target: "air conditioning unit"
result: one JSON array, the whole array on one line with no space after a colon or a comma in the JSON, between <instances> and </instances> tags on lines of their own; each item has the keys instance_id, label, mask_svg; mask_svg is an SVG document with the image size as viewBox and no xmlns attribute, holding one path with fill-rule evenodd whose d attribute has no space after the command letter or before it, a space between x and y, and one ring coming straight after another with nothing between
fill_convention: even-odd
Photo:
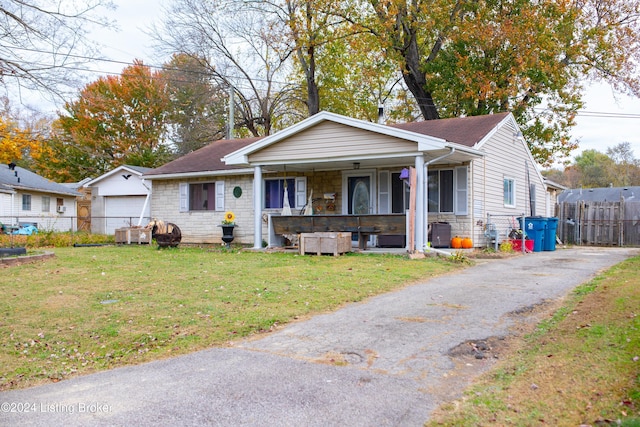
<instances>
[{"instance_id":1,"label":"air conditioning unit","mask_svg":"<svg viewBox=\"0 0 640 427\"><path fill-rule=\"evenodd\" d=\"M66 211L66 206L58 206L57 208L57 212L60 213L65 213Z\"/></svg>"}]
</instances>

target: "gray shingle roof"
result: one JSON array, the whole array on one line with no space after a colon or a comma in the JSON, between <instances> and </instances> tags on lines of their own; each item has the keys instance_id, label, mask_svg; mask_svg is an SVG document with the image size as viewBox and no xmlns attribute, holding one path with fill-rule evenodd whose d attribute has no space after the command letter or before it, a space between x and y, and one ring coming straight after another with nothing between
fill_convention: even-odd
<instances>
[{"instance_id":1,"label":"gray shingle roof","mask_svg":"<svg viewBox=\"0 0 640 427\"><path fill-rule=\"evenodd\" d=\"M221 158L262 138L253 138L222 140L216 141L206 146L150 171L145 172L144 175L157 175L198 172L230 170L241 168L238 166L230 166L221 161Z\"/></svg>"},{"instance_id":2,"label":"gray shingle roof","mask_svg":"<svg viewBox=\"0 0 640 427\"><path fill-rule=\"evenodd\" d=\"M0 184L15 190L19 190L34 191L73 196L81 194L76 191L61 184L49 180L28 170L18 166L12 169L7 164L0 165Z\"/></svg>"},{"instance_id":3,"label":"gray shingle roof","mask_svg":"<svg viewBox=\"0 0 640 427\"><path fill-rule=\"evenodd\" d=\"M558 203L575 203L579 201L590 201L613 202L618 202L623 198L627 201L640 201L640 186L632 186L628 187L612 187L598 188L576 189L571 189L563 191L558 195Z\"/></svg>"},{"instance_id":4,"label":"gray shingle roof","mask_svg":"<svg viewBox=\"0 0 640 427\"><path fill-rule=\"evenodd\" d=\"M122 165L125 167L143 174L151 170L153 170L153 168L147 167L138 166L126 165Z\"/></svg>"},{"instance_id":5,"label":"gray shingle roof","mask_svg":"<svg viewBox=\"0 0 640 427\"><path fill-rule=\"evenodd\" d=\"M499 113L489 115L415 122L391 125L396 128L443 139L450 142L472 147L479 142L507 117L509 113ZM160 167L144 173L145 176L166 175L201 172L233 170L241 167L228 165L221 161L221 158L263 138L258 137L241 139L216 141L200 149L179 158Z\"/></svg>"},{"instance_id":6,"label":"gray shingle roof","mask_svg":"<svg viewBox=\"0 0 640 427\"><path fill-rule=\"evenodd\" d=\"M394 127L405 130L426 135L443 139L449 142L455 143L470 147L473 147L492 131L498 124L502 122L509 113L498 113L486 115L443 119L413 122L391 125Z\"/></svg>"}]
</instances>

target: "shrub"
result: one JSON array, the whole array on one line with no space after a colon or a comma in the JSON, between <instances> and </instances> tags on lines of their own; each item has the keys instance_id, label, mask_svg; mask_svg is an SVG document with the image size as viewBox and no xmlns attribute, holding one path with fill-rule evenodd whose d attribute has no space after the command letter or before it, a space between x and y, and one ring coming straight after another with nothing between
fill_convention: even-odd
<instances>
[{"instance_id":1,"label":"shrub","mask_svg":"<svg viewBox=\"0 0 640 427\"><path fill-rule=\"evenodd\" d=\"M68 247L77 244L108 244L115 243L115 237L110 235L94 234L86 232L68 232L42 231L38 233L30 235L12 235L4 234L0 235L0 247L22 247L31 248L54 247Z\"/></svg>"},{"instance_id":2,"label":"shrub","mask_svg":"<svg viewBox=\"0 0 640 427\"><path fill-rule=\"evenodd\" d=\"M501 242L499 246L499 250L502 252L514 252L512 243L508 240L505 240Z\"/></svg>"}]
</instances>

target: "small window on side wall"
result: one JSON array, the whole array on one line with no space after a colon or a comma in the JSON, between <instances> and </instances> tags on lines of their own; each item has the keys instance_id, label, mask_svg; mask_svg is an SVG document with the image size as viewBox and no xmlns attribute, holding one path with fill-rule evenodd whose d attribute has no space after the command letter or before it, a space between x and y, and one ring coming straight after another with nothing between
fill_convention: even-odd
<instances>
[{"instance_id":1,"label":"small window on side wall","mask_svg":"<svg viewBox=\"0 0 640 427\"><path fill-rule=\"evenodd\" d=\"M515 190L515 180L511 178L503 178L504 207L516 207Z\"/></svg>"},{"instance_id":2,"label":"small window on side wall","mask_svg":"<svg viewBox=\"0 0 640 427\"><path fill-rule=\"evenodd\" d=\"M31 195L25 194L23 194L22 197L22 210L25 211L31 211Z\"/></svg>"},{"instance_id":3,"label":"small window on side wall","mask_svg":"<svg viewBox=\"0 0 640 427\"><path fill-rule=\"evenodd\" d=\"M50 197L48 196L42 196L41 201L41 208L42 212L50 212Z\"/></svg>"}]
</instances>

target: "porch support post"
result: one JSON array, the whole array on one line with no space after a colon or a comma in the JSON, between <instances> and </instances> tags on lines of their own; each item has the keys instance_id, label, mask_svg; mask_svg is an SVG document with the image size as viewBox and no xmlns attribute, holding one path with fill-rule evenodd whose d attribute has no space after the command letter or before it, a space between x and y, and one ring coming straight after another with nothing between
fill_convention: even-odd
<instances>
[{"instance_id":1,"label":"porch support post","mask_svg":"<svg viewBox=\"0 0 640 427\"><path fill-rule=\"evenodd\" d=\"M426 203L426 184L424 156L419 154L415 159L415 169L417 181L416 190L416 203L415 226L415 248L417 252L423 252L426 245Z\"/></svg>"},{"instance_id":2,"label":"porch support post","mask_svg":"<svg viewBox=\"0 0 640 427\"><path fill-rule=\"evenodd\" d=\"M263 199L262 192L262 172L260 166L256 166L254 169L253 196L254 218L254 249L262 249L262 200Z\"/></svg>"}]
</instances>

